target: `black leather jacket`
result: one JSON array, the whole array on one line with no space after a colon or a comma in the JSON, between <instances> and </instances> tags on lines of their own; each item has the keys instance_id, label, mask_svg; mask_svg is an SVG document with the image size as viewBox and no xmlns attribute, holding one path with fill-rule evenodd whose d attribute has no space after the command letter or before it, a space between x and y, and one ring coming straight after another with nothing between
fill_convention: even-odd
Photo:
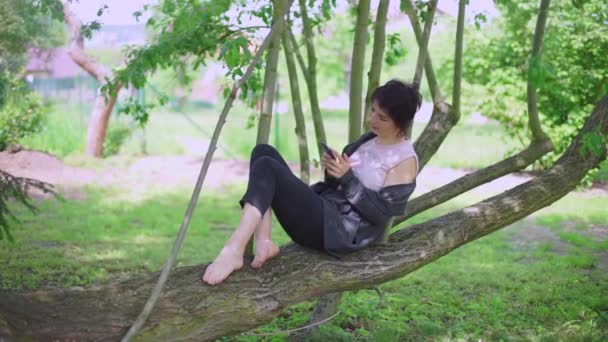
<instances>
[{"instance_id":1,"label":"black leather jacket","mask_svg":"<svg viewBox=\"0 0 608 342\"><path fill-rule=\"evenodd\" d=\"M324 199L324 248L330 254L339 258L347 254L364 248L380 238L390 222L392 217L404 214L407 201L415 188L415 182L384 187L378 191L371 190L363 185L350 169L345 175L337 179L326 174L324 181L313 184L310 188ZM355 142L346 146L343 150L348 156L352 155L362 144L376 136L373 132L368 132L363 135Z\"/></svg>"}]
</instances>

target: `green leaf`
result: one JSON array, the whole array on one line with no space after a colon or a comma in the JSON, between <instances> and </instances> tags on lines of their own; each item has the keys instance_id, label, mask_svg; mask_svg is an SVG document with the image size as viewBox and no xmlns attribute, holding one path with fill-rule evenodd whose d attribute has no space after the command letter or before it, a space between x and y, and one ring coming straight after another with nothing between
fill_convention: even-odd
<instances>
[{"instance_id":1,"label":"green leaf","mask_svg":"<svg viewBox=\"0 0 608 342\"><path fill-rule=\"evenodd\" d=\"M582 146L580 149L580 154L584 157L589 153L590 153L597 157L601 157L606 139L607 138L598 132L587 132L583 137L582 142Z\"/></svg>"}]
</instances>

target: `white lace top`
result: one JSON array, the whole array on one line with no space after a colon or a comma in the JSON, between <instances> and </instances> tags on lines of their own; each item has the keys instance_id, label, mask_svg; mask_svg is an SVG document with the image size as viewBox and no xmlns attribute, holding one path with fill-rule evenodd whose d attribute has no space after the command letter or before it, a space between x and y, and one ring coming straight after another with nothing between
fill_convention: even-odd
<instances>
[{"instance_id":1,"label":"white lace top","mask_svg":"<svg viewBox=\"0 0 608 342\"><path fill-rule=\"evenodd\" d=\"M377 143L377 138L373 138L362 145L350 156L352 170L365 187L377 191L383 187L388 171L393 168L401 162L409 158L414 157L418 166L418 158L410 140L404 140L400 143L389 145L382 145Z\"/></svg>"}]
</instances>

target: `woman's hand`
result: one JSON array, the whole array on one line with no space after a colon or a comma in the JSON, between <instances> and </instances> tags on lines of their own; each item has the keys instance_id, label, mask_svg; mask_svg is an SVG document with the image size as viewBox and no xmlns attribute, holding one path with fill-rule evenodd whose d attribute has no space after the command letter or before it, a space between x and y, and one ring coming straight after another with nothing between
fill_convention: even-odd
<instances>
[{"instance_id":1,"label":"woman's hand","mask_svg":"<svg viewBox=\"0 0 608 342\"><path fill-rule=\"evenodd\" d=\"M322 160L322 165L327 171L329 175L334 177L339 178L346 174L351 167L351 162L348 156L345 154L340 155L336 151L332 151L337 158L332 158L328 153L324 153Z\"/></svg>"}]
</instances>

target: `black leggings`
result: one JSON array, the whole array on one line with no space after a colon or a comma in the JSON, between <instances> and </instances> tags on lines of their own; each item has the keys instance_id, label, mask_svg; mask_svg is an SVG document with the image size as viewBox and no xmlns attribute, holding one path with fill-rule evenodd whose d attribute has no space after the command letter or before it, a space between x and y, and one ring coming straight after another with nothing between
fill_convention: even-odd
<instances>
[{"instance_id":1,"label":"black leggings","mask_svg":"<svg viewBox=\"0 0 608 342\"><path fill-rule=\"evenodd\" d=\"M247 190L240 202L242 207L246 201L257 208L262 215L271 207L281 225L292 240L301 245L323 251L323 199L314 192L291 171L279 152L270 145L260 144L253 149L250 160L249 177Z\"/></svg>"}]
</instances>

